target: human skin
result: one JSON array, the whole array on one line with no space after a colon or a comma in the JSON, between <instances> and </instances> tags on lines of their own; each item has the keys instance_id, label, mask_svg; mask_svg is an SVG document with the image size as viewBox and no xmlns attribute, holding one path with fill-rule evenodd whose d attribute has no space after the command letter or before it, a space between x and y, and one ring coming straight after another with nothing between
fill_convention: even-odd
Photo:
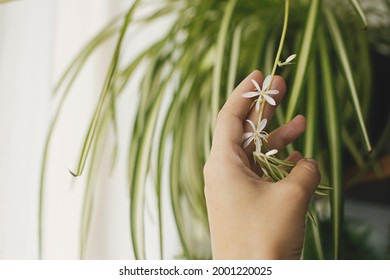
<instances>
[{"instance_id":1,"label":"human skin","mask_svg":"<svg viewBox=\"0 0 390 280\"><path fill-rule=\"evenodd\" d=\"M242 148L242 132L251 130L245 124L245 119L251 119L256 125L258 114L251 107L252 99L242 98L241 93L253 90L251 79L255 79L261 86L264 77L261 72L256 70L241 82L233 92L221 110L218 115L211 151L204 168L205 192L210 228L213 258L218 259L299 259L302 251L306 223L306 214L310 200L320 180L320 175L317 164L313 159L303 158L300 153L294 152L288 159L297 163L287 177L280 181L274 182L262 178L258 166L254 164L252 153L254 149L253 144L244 150ZM304 132L307 120L302 116L298 115L294 119L270 133L267 144L268 148L282 150ZM279 90L279 94L275 96L276 106L265 105L263 118L267 118L269 123L276 107L280 102L286 91L284 79L276 75L270 88Z\"/></svg>"}]
</instances>

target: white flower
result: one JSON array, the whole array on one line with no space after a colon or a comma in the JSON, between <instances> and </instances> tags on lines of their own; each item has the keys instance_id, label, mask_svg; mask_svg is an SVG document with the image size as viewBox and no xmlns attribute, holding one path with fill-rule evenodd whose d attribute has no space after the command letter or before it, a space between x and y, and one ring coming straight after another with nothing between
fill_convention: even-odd
<instances>
[{"instance_id":1,"label":"white flower","mask_svg":"<svg viewBox=\"0 0 390 280\"><path fill-rule=\"evenodd\" d=\"M255 87L257 91L251 91L243 93L242 96L245 98L251 98L256 96L260 96L259 97L256 102L256 112L259 112L260 101L264 100L270 104L270 105L275 106L276 104L275 100L271 97L268 95L274 95L280 93L278 92L280 91L272 89L274 90L269 89L272 80L272 76L268 75L265 79L263 83L263 87L261 88L258 83L254 80L252 79L251 81Z\"/></svg>"},{"instance_id":2,"label":"white flower","mask_svg":"<svg viewBox=\"0 0 390 280\"><path fill-rule=\"evenodd\" d=\"M262 152L261 151L262 140L267 141L268 135L269 134L264 131L263 131L266 126L267 122L267 119L263 119L259 124L257 128L255 127L254 123L250 120L246 120L250 125L253 131L254 132L248 132L244 133L242 139L243 143L242 147L244 148L248 147L251 142L254 141L256 148L257 153L258 152Z\"/></svg>"},{"instance_id":3,"label":"white flower","mask_svg":"<svg viewBox=\"0 0 390 280\"><path fill-rule=\"evenodd\" d=\"M279 67L284 67L282 66L293 64L293 62L292 62L295 58L298 55L294 54L292 55L291 55L284 61L286 62L283 62L279 61L278 64Z\"/></svg>"},{"instance_id":4,"label":"white flower","mask_svg":"<svg viewBox=\"0 0 390 280\"><path fill-rule=\"evenodd\" d=\"M265 154L266 157L274 155L279 152L278 151L277 149L273 149L271 150L266 153Z\"/></svg>"},{"instance_id":5,"label":"white flower","mask_svg":"<svg viewBox=\"0 0 390 280\"><path fill-rule=\"evenodd\" d=\"M277 149L274 149L270 150L264 154L264 153L260 152L256 153L260 156L264 156L263 157L267 158L274 155L278 153L278 150Z\"/></svg>"}]
</instances>

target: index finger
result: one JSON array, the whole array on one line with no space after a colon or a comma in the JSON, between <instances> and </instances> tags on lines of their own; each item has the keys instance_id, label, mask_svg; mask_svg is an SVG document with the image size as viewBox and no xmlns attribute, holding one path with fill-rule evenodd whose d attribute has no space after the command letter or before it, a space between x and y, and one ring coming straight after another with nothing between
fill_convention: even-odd
<instances>
[{"instance_id":1,"label":"index finger","mask_svg":"<svg viewBox=\"0 0 390 280\"><path fill-rule=\"evenodd\" d=\"M244 98L240 95L245 92L253 90L254 86L250 79L261 81L263 80L263 76L261 72L256 70L250 74L237 86L220 111L218 115L216 126L213 139L213 145L236 145L241 146L243 131L243 124L251 108L252 99Z\"/></svg>"}]
</instances>

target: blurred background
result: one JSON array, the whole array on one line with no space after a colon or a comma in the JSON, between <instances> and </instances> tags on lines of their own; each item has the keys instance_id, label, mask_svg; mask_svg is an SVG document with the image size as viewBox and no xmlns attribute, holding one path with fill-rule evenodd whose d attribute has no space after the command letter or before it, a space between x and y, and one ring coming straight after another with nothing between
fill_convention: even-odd
<instances>
[{"instance_id":1,"label":"blurred background","mask_svg":"<svg viewBox=\"0 0 390 280\"><path fill-rule=\"evenodd\" d=\"M53 87L70 62L93 35L99 31L114 17L124 12L130 5L129 1L109 1L103 0L69 1L35 0L33 1L16 1L0 5L0 180L0 259L36 259L38 255L38 220L39 180L45 140L56 103L53 97ZM92 114L111 59L114 42L105 45L95 53L76 83L76 89L65 105L63 112L67 117L60 120L54 134L52 150L49 157L46 184L49 186L45 198L47 205L44 215L45 244L42 255L49 259L79 259L79 233L82 196L85 177L73 178L67 170L76 166L84 135ZM118 108L123 117L120 126L125 128L118 159L118 167L113 174L102 174L98 182L101 186L96 198L99 206L92 224L93 231L88 258L107 259L125 259L132 258L132 252L129 232L128 203L128 184L125 171L126 161L126 140L129 136L127 126L131 123L135 110L132 95L121 99ZM145 41L159 33L155 28L148 31L143 37ZM172 252L175 247L174 230L172 236ZM151 247L157 238L149 238ZM145 43L141 42L138 47L142 47Z\"/></svg>"},{"instance_id":2,"label":"blurred background","mask_svg":"<svg viewBox=\"0 0 390 280\"><path fill-rule=\"evenodd\" d=\"M83 0L26 0L0 4L0 259L38 259L38 226L39 184L45 141L57 101L53 96L53 87L72 60L84 45L113 18L125 12L133 1ZM63 107L62 114L54 131L47 165L45 182L46 186L43 225L44 238L42 256L46 259L80 259L79 233L84 187L87 179L84 175L75 179L68 171L76 168L83 141L111 60L115 41L111 40L98 49L87 62ZM127 161L129 129L134 121L138 100L136 94L127 94L120 97L115 104L119 130L118 151L115 168L111 171L111 153L107 152L101 155L102 166L95 178L96 191L87 249L83 257L90 259L123 259L134 258L130 233ZM367 171L358 181L347 184L345 196L346 231L355 232L345 242L346 249L361 245L361 250L355 255L346 254L345 258L377 259L390 258L390 145L386 142L379 158L382 169ZM370 26L386 26L381 34L368 31L374 80L372 90L380 102L370 109L369 118L370 128L373 143L377 142L388 128L390 87L389 14L383 1L366 1L362 1L365 10L378 9L369 19ZM169 203L166 203L164 226L165 258L172 259L181 254L180 238L175 226L174 214ZM155 212L146 213L145 234L147 257L153 259L159 258L158 224ZM168 19L137 33L137 44L132 43L125 48L132 48L126 55L130 57L161 35L162 30L168 30L170 21ZM345 178L351 178L360 171L347 155L345 163ZM135 73L127 88L129 92L136 91L141 74ZM318 212L327 215L327 205L318 203ZM155 196L148 196L150 205L155 204ZM169 202L168 191L162 195ZM115 142L109 136L107 142ZM324 240L324 245L331 241Z\"/></svg>"}]
</instances>

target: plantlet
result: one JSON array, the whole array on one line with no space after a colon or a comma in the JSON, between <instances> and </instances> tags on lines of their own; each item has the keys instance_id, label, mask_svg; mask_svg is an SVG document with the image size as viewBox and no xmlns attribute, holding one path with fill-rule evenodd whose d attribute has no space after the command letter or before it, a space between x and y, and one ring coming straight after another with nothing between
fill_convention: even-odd
<instances>
[{"instance_id":1,"label":"plantlet","mask_svg":"<svg viewBox=\"0 0 390 280\"><path fill-rule=\"evenodd\" d=\"M284 24L278 50L272 69L272 73L264 79L262 87L260 87L256 81L252 80L254 86L256 91L245 92L241 95L245 98L259 97L254 101L255 105L255 109L258 114L257 128L251 120L246 120L250 125L252 129L252 132L246 132L243 136L243 148L247 148L252 141L255 146L255 150L253 153L254 161L259 164L260 167L263 172L263 176L271 178L275 182L284 179L288 174L288 170L295 166L294 162L279 159L274 156L279 152L275 149L269 150L267 147L267 142L268 134L264 130L267 125L267 119L262 119L263 114L266 102L273 107L277 104L271 96L279 93L278 90L271 89L272 82L276 71L277 66L281 67L292 63L296 56L296 54L290 55L285 62L280 62L280 57L282 50L287 29L289 10L289 0L285 0L285 9ZM322 191L332 189L321 184L315 194L322 195L327 195ZM316 227L316 222L310 209L308 211L308 217Z\"/></svg>"}]
</instances>

